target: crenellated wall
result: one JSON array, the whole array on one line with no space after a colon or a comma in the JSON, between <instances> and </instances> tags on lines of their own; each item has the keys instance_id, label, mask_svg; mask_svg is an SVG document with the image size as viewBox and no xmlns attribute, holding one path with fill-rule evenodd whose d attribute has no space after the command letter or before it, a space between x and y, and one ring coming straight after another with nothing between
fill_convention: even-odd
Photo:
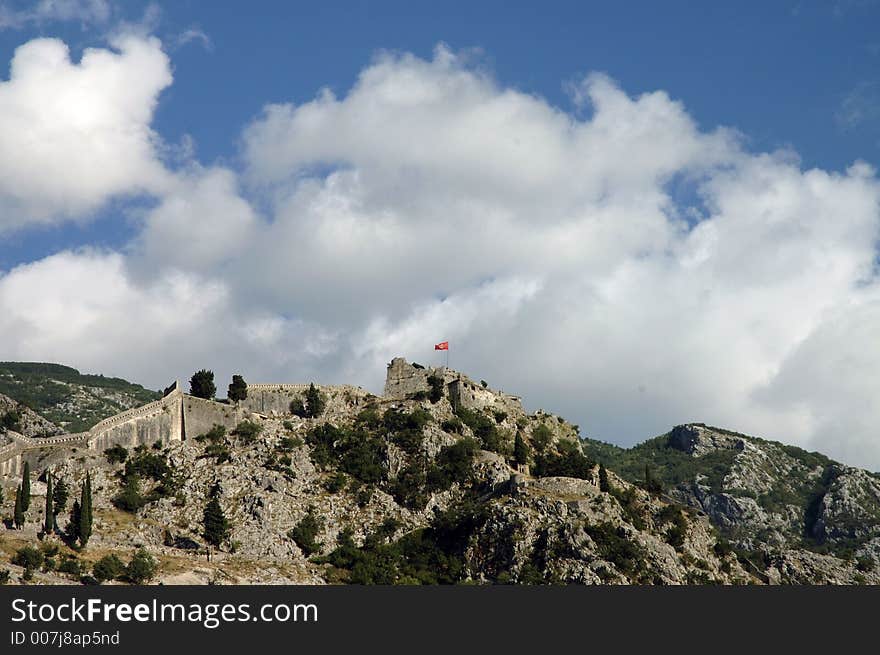
<instances>
[{"instance_id":1,"label":"crenellated wall","mask_svg":"<svg viewBox=\"0 0 880 655\"><path fill-rule=\"evenodd\" d=\"M274 384L258 383L248 385L247 398L238 405L243 408L250 411L266 415L284 415L290 413L290 402L297 398L302 398L304 392L308 390L310 384ZM341 397L347 396L356 402L369 394L364 389L350 385L315 385L328 401Z\"/></svg>"},{"instance_id":2,"label":"crenellated wall","mask_svg":"<svg viewBox=\"0 0 880 655\"><path fill-rule=\"evenodd\" d=\"M12 432L7 432L8 442L0 447L0 478L20 475L23 452L83 446L99 452L116 445L132 448L157 442L165 443L194 438L209 431L214 425L219 424L230 430L253 413L268 415L288 415L291 401L302 396L310 384L269 384L261 383L248 385L248 399L236 404L207 400L184 394L176 382L169 393L161 399L102 420L87 432L40 439L29 438ZM468 377L444 367L428 369L412 365L402 358L394 358L389 366L384 395L389 399L404 399L417 392L429 390L428 377L434 375L443 379L447 396L454 405L470 408L501 410L514 414L523 412L519 398L477 385ZM375 397L364 389L350 385L315 385L325 397L328 412L337 412L374 401Z\"/></svg>"},{"instance_id":3,"label":"crenellated wall","mask_svg":"<svg viewBox=\"0 0 880 655\"><path fill-rule=\"evenodd\" d=\"M183 434L181 413L182 393L177 386L173 391L161 399L105 419L91 428L88 433L88 445L91 449L101 451L114 445L119 445L130 448L140 445L150 445L158 441L164 443L181 440Z\"/></svg>"}]
</instances>

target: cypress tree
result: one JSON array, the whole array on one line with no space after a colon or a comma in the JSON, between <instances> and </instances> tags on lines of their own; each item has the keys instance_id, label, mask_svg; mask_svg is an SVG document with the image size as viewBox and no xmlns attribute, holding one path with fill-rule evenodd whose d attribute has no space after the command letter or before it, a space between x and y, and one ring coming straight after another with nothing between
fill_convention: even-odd
<instances>
[{"instance_id":1,"label":"cypress tree","mask_svg":"<svg viewBox=\"0 0 880 655\"><path fill-rule=\"evenodd\" d=\"M85 547L92 532L92 498L90 477L90 473L87 473L86 479L83 485L81 493L80 510L79 532L78 536L82 547Z\"/></svg>"},{"instance_id":2,"label":"cypress tree","mask_svg":"<svg viewBox=\"0 0 880 655\"><path fill-rule=\"evenodd\" d=\"M224 513L216 495L212 495L211 499L205 507L203 516L204 530L204 538L211 544L217 547L229 536L229 523Z\"/></svg>"},{"instance_id":3,"label":"cypress tree","mask_svg":"<svg viewBox=\"0 0 880 655\"><path fill-rule=\"evenodd\" d=\"M51 473L47 473L47 482L45 502L45 513L44 530L46 534L53 534L55 525L53 502L53 485Z\"/></svg>"},{"instance_id":4,"label":"cypress tree","mask_svg":"<svg viewBox=\"0 0 880 655\"><path fill-rule=\"evenodd\" d=\"M60 478L55 485L53 493L53 508L56 514L56 515L64 509L69 496L69 490L63 478Z\"/></svg>"},{"instance_id":5,"label":"cypress tree","mask_svg":"<svg viewBox=\"0 0 880 655\"><path fill-rule=\"evenodd\" d=\"M22 491L20 485L16 490L14 510L13 521L16 528L21 529L24 524L24 512L22 508Z\"/></svg>"},{"instance_id":6,"label":"cypress tree","mask_svg":"<svg viewBox=\"0 0 880 655\"><path fill-rule=\"evenodd\" d=\"M600 491L607 493L611 490L610 484L607 472L603 464L600 463L599 472L599 481Z\"/></svg>"},{"instance_id":7,"label":"cypress tree","mask_svg":"<svg viewBox=\"0 0 880 655\"><path fill-rule=\"evenodd\" d=\"M25 512L29 509L30 503L31 486L30 485L30 469L29 462L25 462L23 472L21 487L21 499L22 511Z\"/></svg>"},{"instance_id":8,"label":"cypress tree","mask_svg":"<svg viewBox=\"0 0 880 655\"><path fill-rule=\"evenodd\" d=\"M310 383L309 389L305 393L307 415L311 418L319 418L323 413L325 408L326 402L320 391L315 387L314 383Z\"/></svg>"},{"instance_id":9,"label":"cypress tree","mask_svg":"<svg viewBox=\"0 0 880 655\"><path fill-rule=\"evenodd\" d=\"M79 500L74 500L70 514L70 519L67 528L67 533L68 537L71 541L75 541L79 539L79 529L81 518L81 508Z\"/></svg>"},{"instance_id":10,"label":"cypress tree","mask_svg":"<svg viewBox=\"0 0 880 655\"><path fill-rule=\"evenodd\" d=\"M528 463L530 452L530 448L518 431L515 438L514 451L514 457L517 464L524 465Z\"/></svg>"}]
</instances>

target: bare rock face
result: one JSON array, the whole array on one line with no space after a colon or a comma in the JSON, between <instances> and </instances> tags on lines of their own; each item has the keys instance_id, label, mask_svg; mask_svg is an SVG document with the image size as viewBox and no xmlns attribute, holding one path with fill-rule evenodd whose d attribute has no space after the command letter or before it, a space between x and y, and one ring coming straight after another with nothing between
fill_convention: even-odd
<instances>
[{"instance_id":1,"label":"bare rock face","mask_svg":"<svg viewBox=\"0 0 880 655\"><path fill-rule=\"evenodd\" d=\"M742 439L719 433L698 424L678 425L670 432L669 443L670 447L677 449L697 457L712 451L721 449L732 450L743 450L745 445Z\"/></svg>"},{"instance_id":2,"label":"bare rock face","mask_svg":"<svg viewBox=\"0 0 880 655\"><path fill-rule=\"evenodd\" d=\"M820 540L843 540L862 539L880 535L880 480L864 471L856 468L841 466L835 466L825 475L829 481L826 491L819 502L815 522L813 526L813 535Z\"/></svg>"},{"instance_id":3,"label":"bare rock face","mask_svg":"<svg viewBox=\"0 0 880 655\"><path fill-rule=\"evenodd\" d=\"M738 562L735 556L717 549L717 540L706 518L675 508L611 475L612 493L604 493L593 482L568 478L546 478L530 481L521 493L500 498L488 507L489 516L471 543L467 557L475 577L508 577L511 582L546 582L588 584L647 584L744 583L754 579Z\"/></svg>"}]
</instances>

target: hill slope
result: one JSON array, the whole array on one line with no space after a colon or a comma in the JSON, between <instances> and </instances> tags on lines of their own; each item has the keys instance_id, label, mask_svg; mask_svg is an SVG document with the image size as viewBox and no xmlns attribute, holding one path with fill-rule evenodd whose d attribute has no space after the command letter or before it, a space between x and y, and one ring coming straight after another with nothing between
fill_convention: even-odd
<instances>
[{"instance_id":1,"label":"hill slope","mask_svg":"<svg viewBox=\"0 0 880 655\"><path fill-rule=\"evenodd\" d=\"M811 453L799 448L700 424L676 426L671 432L628 449L588 440L584 444L586 452L630 481L644 485L646 467L670 499L705 512L725 537L742 550L770 557L793 548L850 560L861 560L863 569L880 554L880 476L836 462L819 453Z\"/></svg>"},{"instance_id":2,"label":"hill slope","mask_svg":"<svg viewBox=\"0 0 880 655\"><path fill-rule=\"evenodd\" d=\"M0 528L0 561L23 561L15 552L25 545L37 546L52 562L30 573L38 583L66 583L98 570L94 565L107 554L129 560L134 548L145 548L160 563L154 579L165 582L427 584L475 583L492 584L745 584L749 583L880 584L880 486L874 475L795 448L702 425L685 425L629 450L578 438L576 426L547 413L526 414L517 404L465 408L451 388L427 383L403 397L380 398L354 387L319 387L320 400L298 390L288 409L253 414L233 430L216 428L178 443L146 443L135 449L30 451L33 497L23 530ZM88 471L92 481L95 523L86 549L70 548L75 539L64 530L38 541L48 471L76 497ZM0 516L12 515L13 493L4 493ZM214 533L206 534L205 512L212 506ZM13 563L5 567L19 580L27 569ZM226 534L216 528L221 509L229 523ZM56 522L66 530L70 499ZM10 492L20 481L9 476L0 480ZM491 401L492 390L481 390L480 398ZM305 408L320 407L312 417Z\"/></svg>"},{"instance_id":3,"label":"hill slope","mask_svg":"<svg viewBox=\"0 0 880 655\"><path fill-rule=\"evenodd\" d=\"M66 432L80 432L88 429L101 420L127 409L138 406L159 398L161 394L119 378L110 378L99 375L82 374L74 368L51 363L0 362L0 393L26 406Z\"/></svg>"}]
</instances>

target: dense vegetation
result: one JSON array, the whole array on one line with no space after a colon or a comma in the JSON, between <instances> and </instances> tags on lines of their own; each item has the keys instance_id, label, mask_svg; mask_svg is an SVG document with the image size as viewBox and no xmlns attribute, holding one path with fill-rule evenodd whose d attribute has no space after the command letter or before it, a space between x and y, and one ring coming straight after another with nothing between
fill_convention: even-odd
<instances>
[{"instance_id":1,"label":"dense vegetation","mask_svg":"<svg viewBox=\"0 0 880 655\"><path fill-rule=\"evenodd\" d=\"M399 527L394 519L388 519L370 536L360 548L355 545L350 530L339 535L337 547L325 557L314 558L315 562L331 564L336 569L338 580L356 584L454 584L466 579L464 553L471 535L487 520L486 505L467 495L463 500L445 511L436 514L429 527L410 532L395 540L394 536Z\"/></svg>"},{"instance_id":2,"label":"dense vegetation","mask_svg":"<svg viewBox=\"0 0 880 655\"><path fill-rule=\"evenodd\" d=\"M664 488L667 489L683 482L692 481L698 473L706 476L708 485L715 491L720 491L723 478L729 470L737 453L732 450L716 450L700 457L695 457L669 446L669 435L667 434L646 441L628 449L602 442L588 439L583 440L584 450L588 456L602 464L608 469L613 471L629 482L645 485L646 465L656 481Z\"/></svg>"}]
</instances>

